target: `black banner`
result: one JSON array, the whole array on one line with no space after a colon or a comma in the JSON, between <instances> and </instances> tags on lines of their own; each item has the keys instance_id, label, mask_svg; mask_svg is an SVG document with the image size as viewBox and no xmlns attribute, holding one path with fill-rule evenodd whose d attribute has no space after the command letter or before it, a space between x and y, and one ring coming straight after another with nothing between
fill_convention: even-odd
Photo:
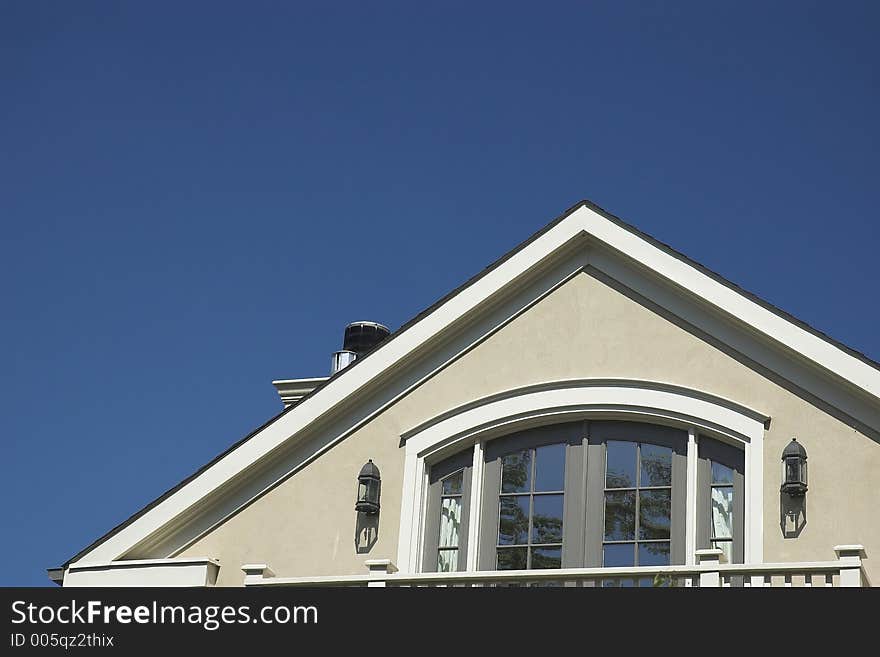
<instances>
[{"instance_id":1,"label":"black banner","mask_svg":"<svg viewBox=\"0 0 880 657\"><path fill-rule=\"evenodd\" d=\"M675 646L677 635L682 640L742 636L743 632L769 634L767 641L783 640L788 632L806 632L813 616L826 629L846 627L851 632L860 608L877 605L877 594L865 589L834 590L782 589L755 591L744 589L522 589L500 588L445 589L431 588L278 588L132 589L107 588L1 589L4 623L1 655L34 651L97 651L130 654L144 650L220 649L224 651L301 645L353 646L362 651L383 654L393 646L402 647L416 635L419 649L435 644L440 648L452 640L459 648L535 642L583 640L586 633L625 649L633 642L651 646Z\"/></svg>"}]
</instances>

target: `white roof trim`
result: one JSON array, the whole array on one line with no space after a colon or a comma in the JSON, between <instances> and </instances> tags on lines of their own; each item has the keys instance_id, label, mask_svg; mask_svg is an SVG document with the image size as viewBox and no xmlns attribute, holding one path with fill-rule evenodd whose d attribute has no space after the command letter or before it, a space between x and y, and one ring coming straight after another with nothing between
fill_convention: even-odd
<instances>
[{"instance_id":1,"label":"white roof trim","mask_svg":"<svg viewBox=\"0 0 880 657\"><path fill-rule=\"evenodd\" d=\"M635 233L582 204L543 233L382 346L356 366L345 370L319 390L211 465L182 487L95 546L80 558L77 563L113 561L222 486L226 482L296 435L345 399L403 361L415 350L435 337L459 318L471 311L540 262L576 238L588 236L619 251L774 340L790 348L880 400L880 372L832 344L767 309Z\"/></svg>"}]
</instances>

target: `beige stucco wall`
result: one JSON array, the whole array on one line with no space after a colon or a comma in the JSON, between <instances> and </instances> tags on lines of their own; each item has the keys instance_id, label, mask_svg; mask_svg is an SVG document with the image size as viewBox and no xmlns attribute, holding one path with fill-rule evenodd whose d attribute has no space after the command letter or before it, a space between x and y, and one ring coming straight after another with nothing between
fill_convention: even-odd
<instances>
[{"instance_id":1,"label":"beige stucco wall","mask_svg":"<svg viewBox=\"0 0 880 657\"><path fill-rule=\"evenodd\" d=\"M399 445L399 434L445 411L479 397L534 383L585 377L633 378L668 382L725 397L769 415L773 421L765 436L764 495L764 558L766 562L832 560L835 544L862 543L868 550L867 572L874 583L880 583L880 525L875 509L880 508L877 474L880 470L880 445L707 343L589 275L583 272L391 407L334 448L189 547L181 556L217 557L221 563L219 585L241 584L241 563L266 562L281 576L365 573L363 561L368 558L396 558L404 450ZM779 460L782 449L796 435L809 452L810 488L807 498L807 523L799 537L785 540L780 529ZM378 541L368 555L356 554L354 498L356 473L369 457L377 463L382 473L382 505Z\"/></svg>"}]
</instances>

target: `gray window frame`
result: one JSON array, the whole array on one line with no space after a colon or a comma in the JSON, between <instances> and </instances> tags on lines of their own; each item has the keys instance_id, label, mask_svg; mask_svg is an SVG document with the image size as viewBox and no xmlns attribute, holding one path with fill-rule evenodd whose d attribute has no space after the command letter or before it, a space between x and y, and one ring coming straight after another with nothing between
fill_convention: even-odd
<instances>
[{"instance_id":1,"label":"gray window frame","mask_svg":"<svg viewBox=\"0 0 880 657\"><path fill-rule=\"evenodd\" d=\"M697 549L704 549L712 547L711 542L711 462L717 462L734 470L734 486L733 563L744 563L745 495L745 457L744 450L717 440L700 435L697 441L698 454L697 465L697 480L696 537Z\"/></svg>"},{"instance_id":2,"label":"gray window frame","mask_svg":"<svg viewBox=\"0 0 880 657\"><path fill-rule=\"evenodd\" d=\"M629 421L602 420L589 422L587 452L587 501L585 517L592 520L586 523L585 549L583 565L587 567L602 567L605 526L606 459L606 445L608 441L622 441L656 445L672 448L672 465L670 535L670 565L678 565L686 563L687 456L688 442L688 432L682 429L663 425Z\"/></svg>"},{"instance_id":3,"label":"gray window frame","mask_svg":"<svg viewBox=\"0 0 880 657\"><path fill-rule=\"evenodd\" d=\"M549 425L524 430L486 443L484 451L484 469L481 530L478 569L483 570L495 570L497 557L496 550L500 517L501 471L501 460L503 456L527 449L556 444L566 444L563 508L562 568L573 567L581 550L578 546L578 536L582 536L582 531L578 533L580 501L579 485L582 478L583 422L574 422Z\"/></svg>"},{"instance_id":4,"label":"gray window frame","mask_svg":"<svg viewBox=\"0 0 880 657\"><path fill-rule=\"evenodd\" d=\"M536 490L538 461L537 452L543 446L530 446L521 451L530 452L529 467L529 489L524 491L510 492L503 492L504 472L503 455L501 469L502 489L499 495L499 535L500 533L500 514L504 499L516 499L526 497L529 501L528 524L526 531L526 543L506 546L499 544L496 540L496 560L502 551L525 549L526 555L527 568L532 569L533 548L559 549L561 554L562 544L562 537L557 541L550 543L533 543L533 532L537 499L543 496L562 497L564 505L565 486L564 477L561 490ZM561 443L553 443L552 446L557 446Z\"/></svg>"},{"instance_id":5,"label":"gray window frame","mask_svg":"<svg viewBox=\"0 0 880 657\"><path fill-rule=\"evenodd\" d=\"M438 562L441 505L442 501L442 479L463 470L461 502L462 506L461 529L459 539L457 571L465 571L467 564L471 485L473 462L473 447L465 450L429 466L423 558L422 572L438 572Z\"/></svg>"},{"instance_id":6,"label":"gray window frame","mask_svg":"<svg viewBox=\"0 0 880 657\"><path fill-rule=\"evenodd\" d=\"M606 440L625 440L671 447L673 452L670 546L670 564L685 564L688 432L683 429L641 422L601 420L563 423L529 429L487 442L484 451L485 456L478 569L494 571L496 563L496 545L499 522L499 499L501 488L501 457L527 448L560 443L566 444L565 482L563 512L562 568L601 567L604 529L605 464Z\"/></svg>"}]
</instances>

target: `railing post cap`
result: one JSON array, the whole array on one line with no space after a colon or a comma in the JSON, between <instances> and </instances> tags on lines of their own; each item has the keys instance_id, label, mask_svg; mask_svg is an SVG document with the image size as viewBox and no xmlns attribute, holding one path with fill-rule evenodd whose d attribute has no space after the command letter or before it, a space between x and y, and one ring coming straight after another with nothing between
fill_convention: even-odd
<instances>
[{"instance_id":1,"label":"railing post cap","mask_svg":"<svg viewBox=\"0 0 880 657\"><path fill-rule=\"evenodd\" d=\"M719 548L707 548L695 550L695 553L698 564L702 561L717 561L720 563L726 561L726 557L723 551Z\"/></svg>"},{"instance_id":2,"label":"railing post cap","mask_svg":"<svg viewBox=\"0 0 880 657\"><path fill-rule=\"evenodd\" d=\"M851 544L847 545L838 545L833 548L838 558L858 556L863 559L866 558L866 552L864 546L859 544Z\"/></svg>"},{"instance_id":3,"label":"railing post cap","mask_svg":"<svg viewBox=\"0 0 880 657\"><path fill-rule=\"evenodd\" d=\"M257 564L245 564L241 566L241 570L248 576L260 576L264 578L270 577L274 577L275 575L274 571L265 563L261 563Z\"/></svg>"}]
</instances>

